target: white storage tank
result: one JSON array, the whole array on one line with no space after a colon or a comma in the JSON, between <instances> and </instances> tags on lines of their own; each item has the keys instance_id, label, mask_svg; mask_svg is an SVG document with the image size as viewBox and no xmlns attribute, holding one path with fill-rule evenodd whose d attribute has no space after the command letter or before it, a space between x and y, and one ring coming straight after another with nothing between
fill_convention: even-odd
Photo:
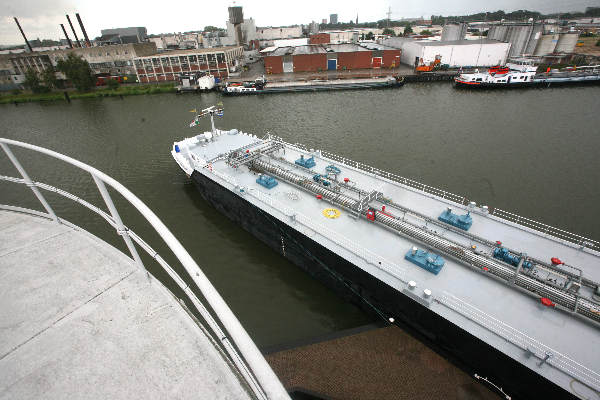
<instances>
[{"instance_id":1,"label":"white storage tank","mask_svg":"<svg viewBox=\"0 0 600 400\"><path fill-rule=\"evenodd\" d=\"M541 56L554 53L555 52L555 48L558 42L559 38L559 34L545 34L540 37L537 43L536 48L533 55L537 56Z\"/></svg>"},{"instance_id":2,"label":"white storage tank","mask_svg":"<svg viewBox=\"0 0 600 400\"><path fill-rule=\"evenodd\" d=\"M467 26L465 23L449 22L443 26L441 37L441 41L462 40L465 38L467 31Z\"/></svg>"},{"instance_id":3,"label":"white storage tank","mask_svg":"<svg viewBox=\"0 0 600 400\"><path fill-rule=\"evenodd\" d=\"M573 52L577 43L579 37L579 33L575 32L569 32L567 33L561 33L556 46L555 51L557 53L569 53Z\"/></svg>"}]
</instances>

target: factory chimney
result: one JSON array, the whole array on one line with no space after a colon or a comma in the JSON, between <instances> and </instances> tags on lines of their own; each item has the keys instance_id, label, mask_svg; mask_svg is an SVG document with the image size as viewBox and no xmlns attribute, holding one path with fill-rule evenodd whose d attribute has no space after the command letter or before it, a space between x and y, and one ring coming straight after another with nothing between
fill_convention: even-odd
<instances>
[{"instance_id":1,"label":"factory chimney","mask_svg":"<svg viewBox=\"0 0 600 400\"><path fill-rule=\"evenodd\" d=\"M20 31L30 52L33 52L32 48L23 31L17 18L15 16L14 19Z\"/></svg>"},{"instance_id":2,"label":"factory chimney","mask_svg":"<svg viewBox=\"0 0 600 400\"><path fill-rule=\"evenodd\" d=\"M63 24L61 23L60 25L68 43L70 48L73 48L73 45L67 33Z\"/></svg>"},{"instance_id":3,"label":"factory chimney","mask_svg":"<svg viewBox=\"0 0 600 400\"><path fill-rule=\"evenodd\" d=\"M86 44L87 47L91 47L91 45L85 29L79 14L77 13L76 12L76 17L79 23L79 24L84 36Z\"/></svg>"},{"instance_id":4,"label":"factory chimney","mask_svg":"<svg viewBox=\"0 0 600 400\"><path fill-rule=\"evenodd\" d=\"M82 47L82 46L79 40L75 30L70 19L69 15L66 15L66 17L68 21L75 38L76 42L77 45L74 47Z\"/></svg>"},{"instance_id":5,"label":"factory chimney","mask_svg":"<svg viewBox=\"0 0 600 400\"><path fill-rule=\"evenodd\" d=\"M228 7L229 15L229 21L234 27L236 42L237 45L243 45L243 38L242 34L241 25L244 21L242 8L243 7L239 6Z\"/></svg>"}]
</instances>

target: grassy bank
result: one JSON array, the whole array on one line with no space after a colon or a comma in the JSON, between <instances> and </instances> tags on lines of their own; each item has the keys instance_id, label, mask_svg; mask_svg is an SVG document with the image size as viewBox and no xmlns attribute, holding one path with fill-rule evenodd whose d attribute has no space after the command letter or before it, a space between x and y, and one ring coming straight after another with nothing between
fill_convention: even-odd
<instances>
[{"instance_id":1,"label":"grassy bank","mask_svg":"<svg viewBox=\"0 0 600 400\"><path fill-rule=\"evenodd\" d=\"M137 85L121 86L115 89L104 88L100 88L87 92L82 93L74 91L68 91L70 99L124 96L163 93L175 93L174 84L170 83L169 84L153 85ZM40 101L66 101L62 91L35 94L31 93L11 94L0 95L0 104L33 102Z\"/></svg>"}]
</instances>

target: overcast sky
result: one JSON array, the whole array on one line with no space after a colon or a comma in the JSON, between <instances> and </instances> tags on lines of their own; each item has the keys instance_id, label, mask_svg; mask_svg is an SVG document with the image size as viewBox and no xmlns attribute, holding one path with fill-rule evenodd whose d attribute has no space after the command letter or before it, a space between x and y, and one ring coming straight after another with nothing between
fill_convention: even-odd
<instances>
[{"instance_id":1,"label":"overcast sky","mask_svg":"<svg viewBox=\"0 0 600 400\"><path fill-rule=\"evenodd\" d=\"M18 18L28 39L58 39L63 37L59 24L64 23L69 35L73 39L72 33L69 29L65 14L70 14L79 36L83 36L73 14L79 12L90 38L100 37L100 29L120 27L145 26L151 34L200 30L207 25L225 27L227 9L233 2L218 1L148 0L143 1L101 0L0 0L0 45L24 44L13 18ZM243 7L245 18L254 18L257 26L275 26L307 23L327 18L332 13L337 13L339 21L347 22L356 19L357 13L359 21L374 21L385 18L390 6L393 19L434 15L462 15L484 11L528 9L546 13L564 11L582 11L588 6L600 6L600 0L501 0L495 1L449 0L343 0L307 0L299 1L248 0L235 2Z\"/></svg>"}]
</instances>

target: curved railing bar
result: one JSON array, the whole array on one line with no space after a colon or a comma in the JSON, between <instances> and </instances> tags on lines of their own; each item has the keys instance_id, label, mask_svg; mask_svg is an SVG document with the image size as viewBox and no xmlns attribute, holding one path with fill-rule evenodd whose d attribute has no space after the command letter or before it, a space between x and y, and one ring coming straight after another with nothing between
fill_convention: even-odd
<instances>
[{"instance_id":1,"label":"curved railing bar","mask_svg":"<svg viewBox=\"0 0 600 400\"><path fill-rule=\"evenodd\" d=\"M217 338L222 342L227 352L244 377L251 382L253 381L252 374L231 343L227 340L222 340L227 337L210 313L204 306L189 286L155 250L134 232L125 226L125 228L132 239L154 259L157 263L161 265L171 278L188 296L202 317L207 323L214 333ZM68 192L50 185L40 182L32 182L37 187L58 194L82 205L99 215L106 220L109 225L116 229L117 225L113 217L98 207ZM21 184L28 184L24 179L0 175L0 180ZM37 212L33 214L50 219L53 219L50 214ZM35 210L20 208L14 211L31 213ZM9 206L0 204L0 208L8 209L15 208ZM71 223L68 224L81 231L81 228ZM65 224L67 221L61 219L61 223Z\"/></svg>"},{"instance_id":2,"label":"curved railing bar","mask_svg":"<svg viewBox=\"0 0 600 400\"><path fill-rule=\"evenodd\" d=\"M0 145L24 179L7 177L14 182L25 184L32 189L46 210L49 218L61 222L37 188L48 189L76 201L99 214L118 230L126 242L130 238L134 240L146 251L152 248L135 234L125 228L120 221L113 204L105 188L103 193L102 187L105 182L136 208L161 237L165 243L177 258L206 300L225 329L229 334L258 383L260 390L254 392L257 396L273 399L289 399L287 392L255 344L217 291L193 259L171 232L154 213L142 201L119 182L102 172L82 162L57 152L37 146L9 139L0 138ZM39 184L32 181L10 150L8 144L44 154L63 161L90 173L96 182L112 216L82 199L69 193L45 184ZM218 325L185 282L153 249L152 251L157 257L153 257L165 270L184 291L190 298L202 316L206 310L208 323ZM224 332L220 339L226 349L233 349L232 360L244 364ZM136 258L137 252L128 245L134 260L142 265ZM245 367L241 367L240 373L244 374ZM253 378L247 383L252 386Z\"/></svg>"}]
</instances>

